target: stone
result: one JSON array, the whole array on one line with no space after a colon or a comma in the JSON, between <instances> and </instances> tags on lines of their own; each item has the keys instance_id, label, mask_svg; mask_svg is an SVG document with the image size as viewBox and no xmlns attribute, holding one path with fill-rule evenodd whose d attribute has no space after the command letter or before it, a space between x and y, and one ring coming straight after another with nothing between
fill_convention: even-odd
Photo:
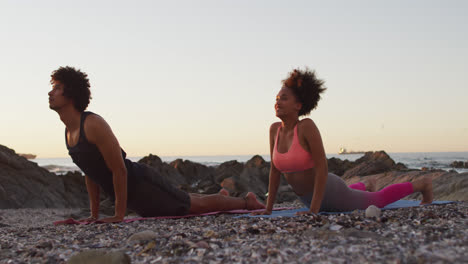
<instances>
[{"instance_id":1,"label":"stone","mask_svg":"<svg viewBox=\"0 0 468 264\"><path fill-rule=\"evenodd\" d=\"M368 218L373 218L371 217L379 218L381 214L381 209L373 205L371 205L366 209L365 214L365 216Z\"/></svg>"},{"instance_id":2,"label":"stone","mask_svg":"<svg viewBox=\"0 0 468 264\"><path fill-rule=\"evenodd\" d=\"M67 263L70 264L128 264L132 262L129 256L123 252L116 251L96 250L86 250L75 255L70 258Z\"/></svg>"},{"instance_id":3,"label":"stone","mask_svg":"<svg viewBox=\"0 0 468 264\"><path fill-rule=\"evenodd\" d=\"M211 247L210 246L207 242L203 241L200 241L196 243L195 246L195 247L199 248L203 248L207 249Z\"/></svg>"},{"instance_id":4,"label":"stone","mask_svg":"<svg viewBox=\"0 0 468 264\"><path fill-rule=\"evenodd\" d=\"M129 237L128 241L139 241L152 240L157 238L158 237L156 233L150 230L146 230L141 232L136 233Z\"/></svg>"},{"instance_id":5,"label":"stone","mask_svg":"<svg viewBox=\"0 0 468 264\"><path fill-rule=\"evenodd\" d=\"M343 228L343 226L335 224L332 225L328 228L332 231L338 231Z\"/></svg>"}]
</instances>

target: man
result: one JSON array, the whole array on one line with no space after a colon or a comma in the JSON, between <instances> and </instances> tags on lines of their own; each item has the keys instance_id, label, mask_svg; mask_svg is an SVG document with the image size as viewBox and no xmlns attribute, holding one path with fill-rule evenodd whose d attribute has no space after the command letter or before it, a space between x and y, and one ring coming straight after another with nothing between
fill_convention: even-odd
<instances>
[{"instance_id":1,"label":"man","mask_svg":"<svg viewBox=\"0 0 468 264\"><path fill-rule=\"evenodd\" d=\"M99 220L106 222L118 222L123 221L127 207L139 214L146 217L152 216L196 214L217 211L222 211L238 209L263 209L264 205L258 202L254 194L249 192L244 198L229 197L225 191L211 195L189 194L176 188L150 168L126 159L126 153L121 149L118 141L107 122L101 117L93 113L85 111L91 99L90 84L87 74L72 67L61 67L52 73L51 78L52 89L49 93L49 107L58 113L66 128L65 133L66 146L73 161L85 174L85 180L90 202L91 215L89 220L97 220L99 216L99 186L109 195L115 198L115 216Z\"/></svg>"}]
</instances>

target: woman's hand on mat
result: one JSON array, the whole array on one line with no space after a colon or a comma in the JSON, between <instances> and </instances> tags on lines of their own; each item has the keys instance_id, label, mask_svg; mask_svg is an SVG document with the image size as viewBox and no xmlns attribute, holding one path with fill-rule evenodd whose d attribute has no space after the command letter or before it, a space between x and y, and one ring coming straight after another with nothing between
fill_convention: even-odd
<instances>
[{"instance_id":1,"label":"woman's hand on mat","mask_svg":"<svg viewBox=\"0 0 468 264\"><path fill-rule=\"evenodd\" d=\"M99 220L100 222L109 223L116 223L121 222L123 221L123 217L119 217L115 216L114 217L104 218Z\"/></svg>"},{"instance_id":2,"label":"woman's hand on mat","mask_svg":"<svg viewBox=\"0 0 468 264\"><path fill-rule=\"evenodd\" d=\"M311 216L315 219L319 219L320 218L318 214L313 212L314 211L309 210L308 211L304 211L296 212L296 214L294 214L299 216L302 215L307 215Z\"/></svg>"},{"instance_id":3,"label":"woman's hand on mat","mask_svg":"<svg viewBox=\"0 0 468 264\"><path fill-rule=\"evenodd\" d=\"M263 210L261 211L253 212L249 215L271 215L272 211L270 210Z\"/></svg>"}]
</instances>

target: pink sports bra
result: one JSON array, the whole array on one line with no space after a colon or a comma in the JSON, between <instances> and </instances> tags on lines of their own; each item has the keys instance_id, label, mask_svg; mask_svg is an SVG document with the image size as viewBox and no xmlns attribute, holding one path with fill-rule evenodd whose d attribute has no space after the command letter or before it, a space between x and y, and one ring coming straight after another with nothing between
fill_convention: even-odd
<instances>
[{"instance_id":1,"label":"pink sports bra","mask_svg":"<svg viewBox=\"0 0 468 264\"><path fill-rule=\"evenodd\" d=\"M278 139L281 126L278 129L276 137L275 142L273 153L273 162L275 166L280 172L285 173L289 173L303 171L314 167L314 162L312 159L312 155L308 152L300 145L297 133L297 123L294 129L294 134L292 143L287 153L282 153L278 152Z\"/></svg>"}]
</instances>

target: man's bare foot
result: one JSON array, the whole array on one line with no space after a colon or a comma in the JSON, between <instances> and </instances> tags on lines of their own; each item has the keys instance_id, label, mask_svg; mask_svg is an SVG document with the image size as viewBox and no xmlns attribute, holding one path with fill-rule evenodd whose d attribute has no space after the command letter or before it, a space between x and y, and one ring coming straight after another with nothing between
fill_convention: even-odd
<instances>
[{"instance_id":1,"label":"man's bare foot","mask_svg":"<svg viewBox=\"0 0 468 264\"><path fill-rule=\"evenodd\" d=\"M371 178L367 180L366 189L366 191L371 192L375 192L377 191L376 180L375 178Z\"/></svg>"},{"instance_id":2,"label":"man's bare foot","mask_svg":"<svg viewBox=\"0 0 468 264\"><path fill-rule=\"evenodd\" d=\"M423 197L420 205L431 204L433 200L433 192L432 179L430 178L424 178L423 181L424 186L422 191L421 192Z\"/></svg>"},{"instance_id":3,"label":"man's bare foot","mask_svg":"<svg viewBox=\"0 0 468 264\"><path fill-rule=\"evenodd\" d=\"M251 192L248 192L244 198L246 202L246 205L247 209L251 210L264 209L265 207L265 205L259 202L257 199L255 194Z\"/></svg>"},{"instance_id":4,"label":"man's bare foot","mask_svg":"<svg viewBox=\"0 0 468 264\"><path fill-rule=\"evenodd\" d=\"M219 193L218 194L226 196L229 196L229 191L223 188L219 191Z\"/></svg>"}]
</instances>

